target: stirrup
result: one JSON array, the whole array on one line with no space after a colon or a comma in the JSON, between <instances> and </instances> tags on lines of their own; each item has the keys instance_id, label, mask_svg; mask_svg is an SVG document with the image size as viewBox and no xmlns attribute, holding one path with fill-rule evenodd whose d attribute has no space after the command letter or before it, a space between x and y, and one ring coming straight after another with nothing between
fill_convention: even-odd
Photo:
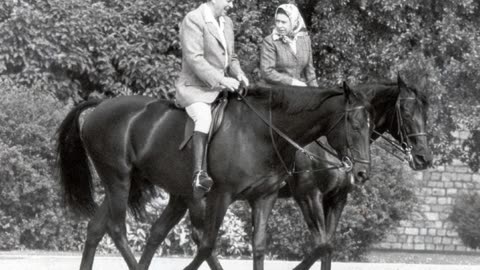
<instances>
[{"instance_id":1,"label":"stirrup","mask_svg":"<svg viewBox=\"0 0 480 270\"><path fill-rule=\"evenodd\" d=\"M206 171L202 170L201 170L194 173L194 177L192 185L193 187L193 194L195 198L200 198L204 196L205 196L205 194L209 192L213 184L213 181L207 173Z\"/></svg>"}]
</instances>

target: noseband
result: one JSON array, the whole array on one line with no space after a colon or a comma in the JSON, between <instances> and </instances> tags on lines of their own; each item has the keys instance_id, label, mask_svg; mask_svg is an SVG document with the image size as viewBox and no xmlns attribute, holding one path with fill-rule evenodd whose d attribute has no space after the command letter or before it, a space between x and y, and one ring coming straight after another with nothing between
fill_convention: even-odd
<instances>
[{"instance_id":1,"label":"noseband","mask_svg":"<svg viewBox=\"0 0 480 270\"><path fill-rule=\"evenodd\" d=\"M401 115L401 101L406 100L412 100L416 101L416 97L412 97L400 98L400 96L397 100L395 107L395 112L397 120L397 130L399 131L400 137L401 146L404 150L404 152L407 156L408 157L408 161L412 161L413 159L413 155L412 157L411 151L413 147L411 143L410 138L413 137L428 136L425 132L419 133L414 133L408 134L408 133L403 122L403 119Z\"/></svg>"}]
</instances>

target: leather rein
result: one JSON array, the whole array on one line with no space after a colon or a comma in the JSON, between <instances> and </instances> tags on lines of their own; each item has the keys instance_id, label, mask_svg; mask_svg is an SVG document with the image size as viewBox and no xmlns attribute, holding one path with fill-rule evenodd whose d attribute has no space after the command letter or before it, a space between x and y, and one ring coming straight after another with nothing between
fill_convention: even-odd
<instances>
[{"instance_id":1,"label":"leather rein","mask_svg":"<svg viewBox=\"0 0 480 270\"><path fill-rule=\"evenodd\" d=\"M272 104L272 90L270 90L269 97L269 119L267 120L244 96L240 94L238 99L244 102L270 129L270 135L273 147L281 163L288 175L292 176L294 174L304 173L344 168L345 172L350 172L353 168L353 162L357 162L366 164L370 164L369 160L353 157L351 149L351 140L350 136L346 135L347 151L352 157L346 155L340 158L333 151L328 149L316 141L320 146L339 160L340 164L331 162L331 161L324 159L302 147L275 126L273 124L271 102ZM317 160L331 165L330 167L311 170L303 170L301 171L295 170L295 164L293 164L293 168L290 170L281 155L274 138L274 133L275 133L282 138L308 158L311 160ZM349 112L360 110L365 110L365 106L357 106L350 108L346 108L344 112L326 134L327 135L340 123L342 119L345 119L345 130L348 135L348 118L346 117Z\"/></svg>"}]
</instances>

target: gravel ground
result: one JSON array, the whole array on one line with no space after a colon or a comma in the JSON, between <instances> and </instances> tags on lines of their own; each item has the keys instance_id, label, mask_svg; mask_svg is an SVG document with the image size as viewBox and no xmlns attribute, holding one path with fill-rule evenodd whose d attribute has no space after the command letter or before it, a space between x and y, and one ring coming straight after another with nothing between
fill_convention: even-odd
<instances>
[{"instance_id":1,"label":"gravel ground","mask_svg":"<svg viewBox=\"0 0 480 270\"><path fill-rule=\"evenodd\" d=\"M449 265L447 264L470 265L480 265L480 252L476 253L440 253L418 252L402 252L380 251L373 251L368 254L366 258L367 262L382 263L402 263L425 264L442 264Z\"/></svg>"},{"instance_id":2,"label":"gravel ground","mask_svg":"<svg viewBox=\"0 0 480 270\"><path fill-rule=\"evenodd\" d=\"M332 263L332 269L337 270L476 270L480 269L480 253L460 254L451 254L425 253L395 252L373 251L366 256L367 262L352 262L348 263L336 262ZM53 270L78 269L80 261L81 253L74 253L35 251L15 251L11 252L0 252L0 269L17 270ZM112 269L119 270L127 270L126 265L121 257L117 256L113 256L97 255L94 265L94 270L108 270ZM155 258L150 269L174 270L178 269L182 269L190 262L191 258ZM220 260L225 269L232 270L238 270L253 269L252 264L252 260ZM299 263L292 261L276 261L265 261L265 270L291 270ZM204 263L199 270L209 270L208 266ZM310 269L319 269L320 266L318 262Z\"/></svg>"}]
</instances>

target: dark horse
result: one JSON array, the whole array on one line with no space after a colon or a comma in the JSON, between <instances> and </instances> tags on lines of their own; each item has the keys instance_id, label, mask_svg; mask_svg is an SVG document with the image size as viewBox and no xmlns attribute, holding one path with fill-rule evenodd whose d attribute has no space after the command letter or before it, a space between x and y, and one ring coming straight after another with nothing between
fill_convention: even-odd
<instances>
[{"instance_id":1,"label":"dark horse","mask_svg":"<svg viewBox=\"0 0 480 270\"><path fill-rule=\"evenodd\" d=\"M331 270L331 253L334 235L340 217L347 200L347 196L352 187L351 182L343 173L336 170L322 170L330 165L320 160L305 159L301 154L297 154L296 161L297 170L304 172L293 175L288 187L284 187L280 192L280 197L293 197L301 209L308 227L312 234L315 245L314 250L294 269L309 269L318 258L322 257L322 270ZM425 169L432 164L432 156L427 143L426 132L426 124L428 104L426 96L414 88L408 86L398 77L398 82L380 83L370 83L359 85L354 89L366 93L375 112L374 130L370 139L375 140L385 132L390 133L398 142L398 146L404 150L411 168L415 170ZM331 160L332 156L315 143L311 143L305 148L326 160Z\"/></svg>"},{"instance_id":2,"label":"dark horse","mask_svg":"<svg viewBox=\"0 0 480 270\"><path fill-rule=\"evenodd\" d=\"M247 199L255 211L254 257L263 259L265 243L264 232L267 218L287 174L282 164L292 164L297 149L267 126L263 120L267 119L302 147L324 134L341 158L348 158L354 161L352 172L356 177L364 179L368 178L369 162L369 103L363 94L354 92L344 85L344 91L313 88L283 87L254 87L244 102L232 99L226 109L223 122L210 145L208 157L209 171L216 184L204 199L198 200L192 199L191 174L191 146L179 151L185 124L188 118L184 111L175 107L171 102L139 96L121 97L101 102L86 102L75 107L66 117L59 128L58 161L65 200L73 208L91 215L80 269L91 269L96 248L105 233L109 234L125 260L130 269L147 269L156 250L173 226L178 223L188 209L193 227L192 236L198 247L194 260L184 269L197 269L206 258L212 269L223 269L212 254L218 230L229 205L237 199ZM125 222L127 206L134 210L142 208L155 184L170 194L170 199L160 218L152 225L151 234L138 265L127 243ZM87 156L92 161L105 189L105 199L98 208L93 200L91 175ZM79 123L80 112L92 107L97 107L86 116L82 128ZM257 109L260 118L246 103Z\"/></svg>"}]
</instances>

